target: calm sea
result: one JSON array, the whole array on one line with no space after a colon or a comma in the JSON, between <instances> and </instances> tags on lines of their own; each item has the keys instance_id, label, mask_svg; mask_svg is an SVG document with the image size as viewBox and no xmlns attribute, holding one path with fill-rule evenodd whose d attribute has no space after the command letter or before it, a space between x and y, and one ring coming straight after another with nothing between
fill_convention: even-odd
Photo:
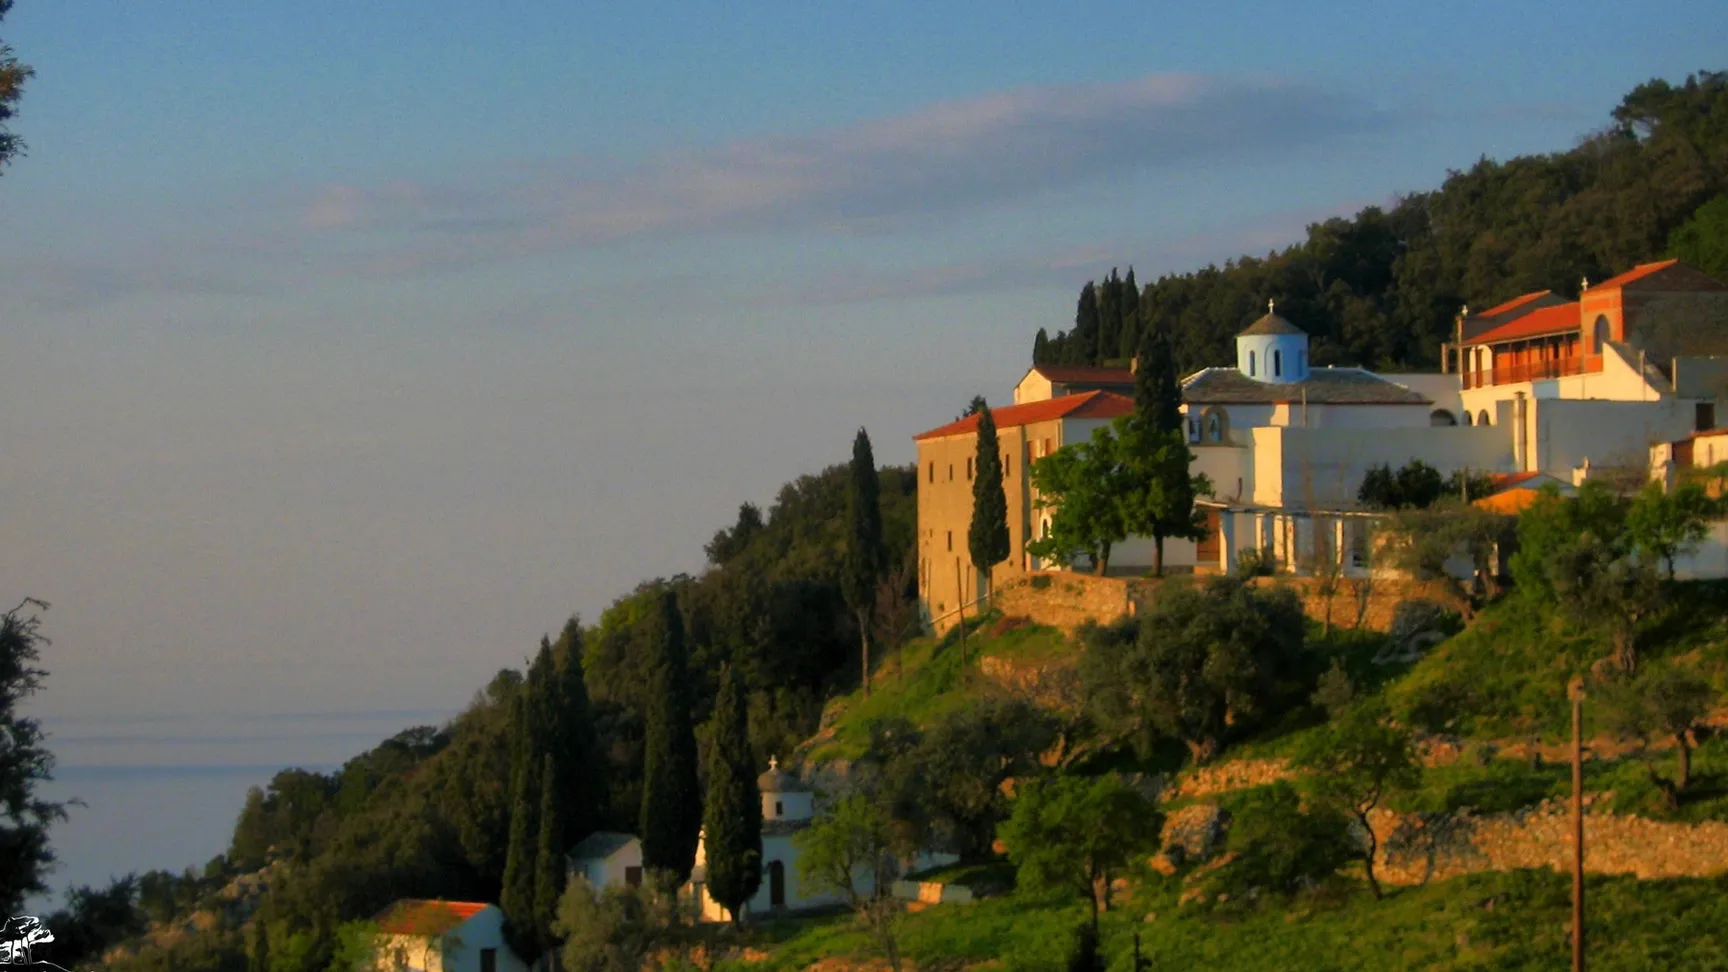
<instances>
[{"instance_id":1,"label":"calm sea","mask_svg":"<svg viewBox=\"0 0 1728 972\"><path fill-rule=\"evenodd\" d=\"M112 878L154 869L202 868L212 857L225 851L248 787L265 784L277 771L289 767L328 771L406 727L440 724L455 714L453 710L86 717L42 717L57 764L54 780L42 788L43 796L57 800L79 799L84 805L69 807L69 820L54 827L50 840L60 862L50 880L52 895L31 903L38 914L58 906L66 888L77 885L103 886Z\"/></svg>"}]
</instances>

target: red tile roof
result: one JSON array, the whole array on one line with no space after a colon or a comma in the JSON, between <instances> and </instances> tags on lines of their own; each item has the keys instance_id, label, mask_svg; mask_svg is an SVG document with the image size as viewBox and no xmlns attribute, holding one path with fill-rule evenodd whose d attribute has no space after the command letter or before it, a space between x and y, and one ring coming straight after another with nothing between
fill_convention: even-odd
<instances>
[{"instance_id":1,"label":"red tile roof","mask_svg":"<svg viewBox=\"0 0 1728 972\"><path fill-rule=\"evenodd\" d=\"M404 899L393 903L373 919L380 933L396 935L419 936L441 935L455 928L488 906L483 903Z\"/></svg>"},{"instance_id":2,"label":"red tile roof","mask_svg":"<svg viewBox=\"0 0 1728 972\"><path fill-rule=\"evenodd\" d=\"M1110 392L1097 390L1084 393L1064 396L1040 401L992 409L991 414L999 429L1064 418L1112 419L1130 414L1135 407L1132 398ZM978 415L971 415L959 420L914 436L914 441L965 434L975 433L979 419Z\"/></svg>"},{"instance_id":3,"label":"red tile roof","mask_svg":"<svg viewBox=\"0 0 1728 972\"><path fill-rule=\"evenodd\" d=\"M1580 308L1578 303L1573 302L1539 309L1465 340L1464 345L1479 345L1577 331L1580 326Z\"/></svg>"},{"instance_id":4,"label":"red tile roof","mask_svg":"<svg viewBox=\"0 0 1728 972\"><path fill-rule=\"evenodd\" d=\"M1679 262L1676 258L1667 260L1638 265L1633 269L1590 287L1585 293L1619 288L1672 266Z\"/></svg>"},{"instance_id":5,"label":"red tile roof","mask_svg":"<svg viewBox=\"0 0 1728 972\"><path fill-rule=\"evenodd\" d=\"M1544 474L1536 471L1526 471L1521 473L1503 474L1491 474L1488 478L1496 491L1511 489Z\"/></svg>"},{"instance_id":6,"label":"red tile roof","mask_svg":"<svg viewBox=\"0 0 1728 972\"><path fill-rule=\"evenodd\" d=\"M1543 290L1529 293L1519 296L1483 311L1472 313L1469 317L1476 318L1490 318L1502 315L1548 295L1553 291Z\"/></svg>"},{"instance_id":7,"label":"red tile roof","mask_svg":"<svg viewBox=\"0 0 1728 972\"><path fill-rule=\"evenodd\" d=\"M1093 366L1059 365L1034 366L1037 372L1053 382L1064 383L1125 384L1132 384L1135 379L1133 371L1127 368L1116 368Z\"/></svg>"}]
</instances>

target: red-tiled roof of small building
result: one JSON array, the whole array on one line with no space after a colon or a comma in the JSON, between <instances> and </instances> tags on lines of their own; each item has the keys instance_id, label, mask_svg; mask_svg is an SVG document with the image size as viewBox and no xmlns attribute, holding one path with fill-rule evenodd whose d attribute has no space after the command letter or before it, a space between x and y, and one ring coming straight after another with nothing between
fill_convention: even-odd
<instances>
[{"instance_id":1,"label":"red-tiled roof of small building","mask_svg":"<svg viewBox=\"0 0 1728 972\"><path fill-rule=\"evenodd\" d=\"M1588 288L1586 293L1619 288L1670 267L1678 263L1676 258L1639 265L1632 269Z\"/></svg>"},{"instance_id":2,"label":"red-tiled roof of small building","mask_svg":"<svg viewBox=\"0 0 1728 972\"><path fill-rule=\"evenodd\" d=\"M1497 317L1517 309L1531 302L1550 295L1553 291L1543 290L1521 295L1486 310L1470 314L1470 318L1490 318Z\"/></svg>"},{"instance_id":3,"label":"red-tiled roof of small building","mask_svg":"<svg viewBox=\"0 0 1728 972\"><path fill-rule=\"evenodd\" d=\"M1477 345L1499 343L1506 341L1559 334L1578 330L1580 326L1580 309L1578 303L1572 302L1539 309L1465 340L1464 345Z\"/></svg>"},{"instance_id":4,"label":"red-tiled roof of small building","mask_svg":"<svg viewBox=\"0 0 1728 972\"><path fill-rule=\"evenodd\" d=\"M1106 391L1097 390L1017 405L991 409L992 416L999 429L1064 418L1087 419L1114 419L1131 413L1135 407L1132 398ZM915 441L977 432L979 416L975 414L914 436Z\"/></svg>"},{"instance_id":5,"label":"red-tiled roof of small building","mask_svg":"<svg viewBox=\"0 0 1728 972\"><path fill-rule=\"evenodd\" d=\"M412 899L403 899L392 904L373 919L380 933L410 936L433 936L447 933L487 907L484 903Z\"/></svg>"},{"instance_id":6,"label":"red-tiled roof of small building","mask_svg":"<svg viewBox=\"0 0 1728 972\"><path fill-rule=\"evenodd\" d=\"M1136 380L1133 371L1129 368L1077 365L1037 365L1032 369L1050 381L1060 383L1131 384Z\"/></svg>"},{"instance_id":7,"label":"red-tiled roof of small building","mask_svg":"<svg viewBox=\"0 0 1728 972\"><path fill-rule=\"evenodd\" d=\"M1495 490L1503 490L1513 488L1544 474L1537 471L1527 471L1518 473L1502 474L1490 474L1488 479Z\"/></svg>"}]
</instances>

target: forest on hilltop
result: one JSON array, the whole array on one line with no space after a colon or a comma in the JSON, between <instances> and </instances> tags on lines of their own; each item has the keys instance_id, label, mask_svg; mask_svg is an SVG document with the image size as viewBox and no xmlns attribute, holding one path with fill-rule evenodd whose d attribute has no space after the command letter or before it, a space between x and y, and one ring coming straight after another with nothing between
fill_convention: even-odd
<instances>
[{"instance_id":1,"label":"forest on hilltop","mask_svg":"<svg viewBox=\"0 0 1728 972\"><path fill-rule=\"evenodd\" d=\"M1308 226L1306 240L1264 257L1247 256L1137 286L1133 270L1082 286L1074 326L1051 337L1041 328L1033 345L1036 364L1094 364L1131 357L1145 327L1166 328L1184 373L1234 360L1233 337L1276 299L1278 313L1311 334L1314 363L1405 369L1433 368L1461 305L1486 307L1518 294L1545 289L1575 294L1583 277L1598 281L1650 260L1677 254L1721 278L1728 270L1728 72L1700 72L1677 85L1658 79L1636 86L1611 113L1611 123L1567 151L1495 161L1484 157L1468 170L1451 172L1439 189L1402 195L1389 209L1373 207Z\"/></svg>"}]
</instances>

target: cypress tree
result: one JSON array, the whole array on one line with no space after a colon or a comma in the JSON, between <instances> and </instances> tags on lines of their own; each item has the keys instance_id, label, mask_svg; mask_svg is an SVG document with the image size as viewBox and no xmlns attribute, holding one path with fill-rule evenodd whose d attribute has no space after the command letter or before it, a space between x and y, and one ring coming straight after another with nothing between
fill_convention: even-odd
<instances>
[{"instance_id":1,"label":"cypress tree","mask_svg":"<svg viewBox=\"0 0 1728 972\"><path fill-rule=\"evenodd\" d=\"M1125 358L1132 358L1140 344L1142 332L1142 316L1140 312L1140 295L1134 270L1131 266L1123 283L1122 303L1123 323L1119 339L1118 356Z\"/></svg>"},{"instance_id":2,"label":"cypress tree","mask_svg":"<svg viewBox=\"0 0 1728 972\"><path fill-rule=\"evenodd\" d=\"M1096 363L1097 355L1096 345L1099 328L1099 311L1095 284L1089 280L1083 287L1077 305L1075 326L1069 333L1065 348L1064 363L1086 365Z\"/></svg>"},{"instance_id":3,"label":"cypress tree","mask_svg":"<svg viewBox=\"0 0 1728 972\"><path fill-rule=\"evenodd\" d=\"M663 590L654 609L644 621L652 659L646 725L640 835L644 866L670 892L690 878L701 824L701 809L692 710L683 627L673 591Z\"/></svg>"},{"instance_id":4,"label":"cypress tree","mask_svg":"<svg viewBox=\"0 0 1728 972\"><path fill-rule=\"evenodd\" d=\"M1035 336L1032 361L1034 366L1040 366L1055 363L1051 360L1049 339L1045 329L1039 328Z\"/></svg>"},{"instance_id":5,"label":"cypress tree","mask_svg":"<svg viewBox=\"0 0 1728 972\"><path fill-rule=\"evenodd\" d=\"M573 617L567 622L552 661L552 670L555 674L555 728L548 747L556 761L556 776L561 785L559 806L561 827L559 836L565 852L598 828L608 793L603 761L600 756L590 700L587 692L582 657L583 647L579 620Z\"/></svg>"},{"instance_id":6,"label":"cypress tree","mask_svg":"<svg viewBox=\"0 0 1728 972\"><path fill-rule=\"evenodd\" d=\"M542 758L539 827L534 875L534 903L533 910L536 940L542 951L552 949L557 942L553 927L565 881L564 855L570 847L564 842L560 797L569 784L557 774L554 757L549 752Z\"/></svg>"},{"instance_id":7,"label":"cypress tree","mask_svg":"<svg viewBox=\"0 0 1728 972\"><path fill-rule=\"evenodd\" d=\"M708 890L713 899L729 910L735 925L742 922L742 906L759 890L762 876L761 845L762 809L753 756L748 737L748 717L744 689L736 672L728 666L722 668L716 701L708 764L709 773L704 808L704 832Z\"/></svg>"},{"instance_id":8,"label":"cypress tree","mask_svg":"<svg viewBox=\"0 0 1728 972\"><path fill-rule=\"evenodd\" d=\"M1162 576L1164 540L1174 537L1198 539L1204 534L1194 523L1194 502L1197 484L1189 469L1192 459L1181 413L1182 393L1168 336L1162 328L1153 326L1144 331L1136 369L1136 408L1133 425L1137 491L1130 504L1130 527L1134 532L1151 535L1155 541L1154 575Z\"/></svg>"},{"instance_id":9,"label":"cypress tree","mask_svg":"<svg viewBox=\"0 0 1728 972\"><path fill-rule=\"evenodd\" d=\"M968 537L968 549L973 563L988 579L991 567L1008 559L1010 552L1007 501L1003 480L1003 471L998 434L992 413L986 406L979 413L973 494L973 508Z\"/></svg>"},{"instance_id":10,"label":"cypress tree","mask_svg":"<svg viewBox=\"0 0 1728 972\"><path fill-rule=\"evenodd\" d=\"M856 620L861 641L862 682L865 695L870 693L870 622L876 598L876 589L885 567L883 529L878 497L879 484L870 441L865 429L859 428L854 440L847 495L847 540L842 567L842 593Z\"/></svg>"},{"instance_id":11,"label":"cypress tree","mask_svg":"<svg viewBox=\"0 0 1728 972\"><path fill-rule=\"evenodd\" d=\"M534 758L531 696L533 687L531 666L530 680L521 686L512 705L511 735L512 739L511 803L509 833L500 902L507 919L507 929L512 947L527 960L539 954L536 930L535 873L539 826L538 814L540 798L540 761Z\"/></svg>"}]
</instances>

